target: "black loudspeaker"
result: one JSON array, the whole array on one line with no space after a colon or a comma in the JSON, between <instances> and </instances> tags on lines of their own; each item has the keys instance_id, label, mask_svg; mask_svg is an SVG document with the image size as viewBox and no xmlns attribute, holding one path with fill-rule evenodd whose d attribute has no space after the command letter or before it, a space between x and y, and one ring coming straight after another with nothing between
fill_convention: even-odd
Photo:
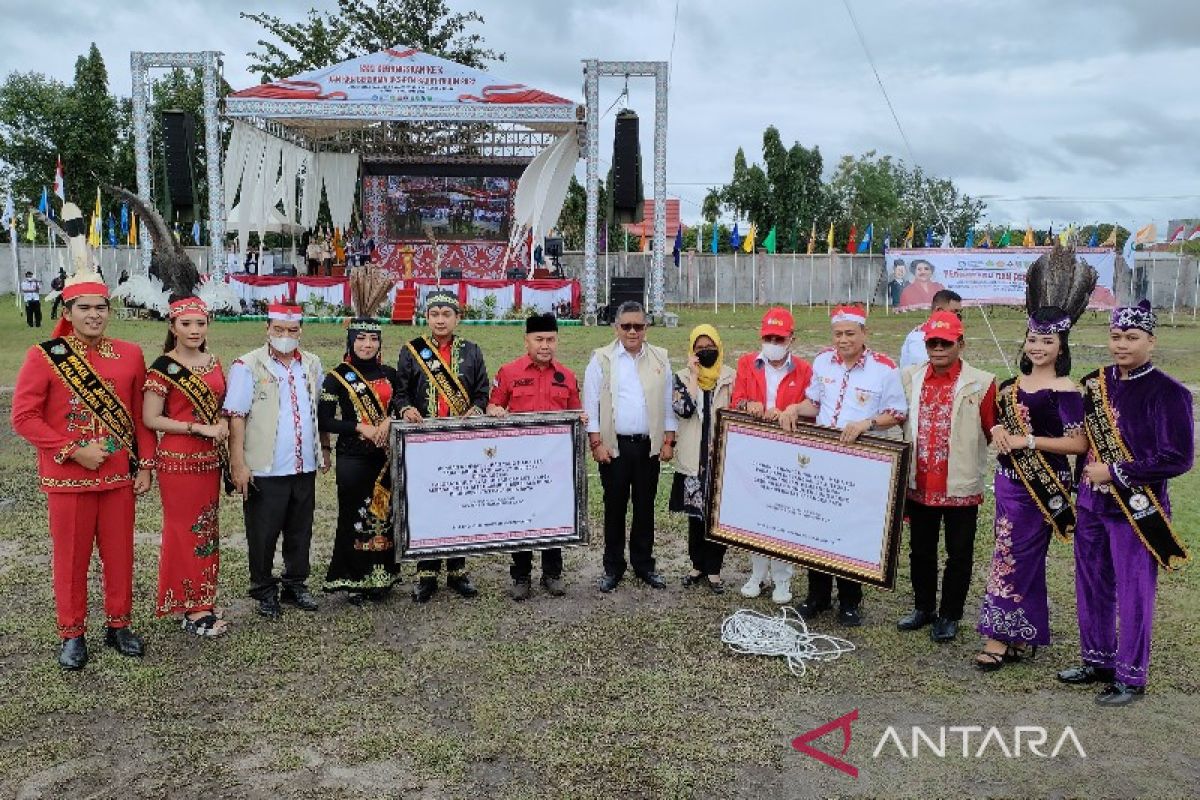
<instances>
[{"instance_id":1,"label":"black loudspeaker","mask_svg":"<svg viewBox=\"0 0 1200 800\"><path fill-rule=\"evenodd\" d=\"M509 269L506 274L507 280L514 281L522 281L528 279L528 274L525 269L515 268L513 269Z\"/></svg>"},{"instance_id":2,"label":"black loudspeaker","mask_svg":"<svg viewBox=\"0 0 1200 800\"><path fill-rule=\"evenodd\" d=\"M446 268L441 270L440 274L442 279L451 280L461 280L463 275L462 270L460 269L454 269Z\"/></svg>"},{"instance_id":3,"label":"black loudspeaker","mask_svg":"<svg viewBox=\"0 0 1200 800\"><path fill-rule=\"evenodd\" d=\"M642 205L644 197L642 182L639 131L639 119L635 112L625 109L616 115L612 165L611 194L614 220L623 223L642 222Z\"/></svg>"},{"instance_id":4,"label":"black loudspeaker","mask_svg":"<svg viewBox=\"0 0 1200 800\"><path fill-rule=\"evenodd\" d=\"M645 301L645 281L643 277L613 277L610 281L610 303L615 307L626 301L635 301L644 305Z\"/></svg>"},{"instance_id":5,"label":"black loudspeaker","mask_svg":"<svg viewBox=\"0 0 1200 800\"><path fill-rule=\"evenodd\" d=\"M544 241L544 252L547 257L561 257L563 253L563 240L559 237L547 237Z\"/></svg>"},{"instance_id":6,"label":"black loudspeaker","mask_svg":"<svg viewBox=\"0 0 1200 800\"><path fill-rule=\"evenodd\" d=\"M194 204L193 172L192 168L195 149L195 119L192 114L181 111L162 111L161 116L167 184L172 207L177 210L191 208Z\"/></svg>"}]
</instances>

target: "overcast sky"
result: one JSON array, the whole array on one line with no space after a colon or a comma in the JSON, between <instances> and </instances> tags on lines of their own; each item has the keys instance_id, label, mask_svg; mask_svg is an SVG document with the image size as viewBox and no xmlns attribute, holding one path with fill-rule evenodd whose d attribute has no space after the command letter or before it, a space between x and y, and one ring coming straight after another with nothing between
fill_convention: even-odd
<instances>
[{"instance_id":1,"label":"overcast sky","mask_svg":"<svg viewBox=\"0 0 1200 800\"><path fill-rule=\"evenodd\" d=\"M1200 65L1200 2L1189 0L848 0L913 151L909 156L842 0L679 0L663 0L450 0L452 8L480 10L487 22L479 30L508 60L492 69L497 75L582 101L581 58L672 60L669 118L668 192L683 199L683 218L696 221L707 186L727 182L737 146L757 161L764 127L776 125L785 141L820 146L828 172L842 155L873 150L915 161L932 174L953 178L963 190L986 201L991 223L1016 225L1117 220L1129 224L1200 215L1200 114L1194 92ZM258 82L245 70L260 30L237 12L262 10L295 20L307 6L334 7L332 0L171 0L23 2L0 0L0 73L35 69L69 81L75 58L95 40L106 60L114 92L129 95L129 50L223 50L226 78L237 89ZM632 106L643 119L645 180L650 183L653 82L647 79L631 81ZM601 109L607 109L622 89L622 80L605 78L601 85ZM603 158L611 158L611 113L601 135Z\"/></svg>"}]
</instances>

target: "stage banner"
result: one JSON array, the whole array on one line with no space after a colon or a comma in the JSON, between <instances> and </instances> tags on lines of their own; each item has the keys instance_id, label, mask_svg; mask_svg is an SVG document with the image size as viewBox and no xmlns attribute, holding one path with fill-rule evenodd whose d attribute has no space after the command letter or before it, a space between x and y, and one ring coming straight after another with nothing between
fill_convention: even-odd
<instances>
[{"instance_id":1,"label":"stage banner","mask_svg":"<svg viewBox=\"0 0 1200 800\"><path fill-rule=\"evenodd\" d=\"M794 432L786 432L775 424L723 409L718 415L713 484L709 505L707 538L831 574L890 589L894 585L910 450L908 443L866 434L853 444L840 444L838 430L803 424Z\"/></svg>"},{"instance_id":2,"label":"stage banner","mask_svg":"<svg viewBox=\"0 0 1200 800\"><path fill-rule=\"evenodd\" d=\"M513 414L503 418L485 417L433 419L417 424L392 422L393 477L397 556L400 560L450 557L483 552L511 552L586 543L588 533L587 516L586 435L577 413Z\"/></svg>"},{"instance_id":3,"label":"stage banner","mask_svg":"<svg viewBox=\"0 0 1200 800\"><path fill-rule=\"evenodd\" d=\"M1042 255L1051 252L1050 246L1029 248L982 249L891 249L884 252L888 280L901 284L897 310L929 310L933 295L944 288L958 292L966 305L1023 305L1025 301L1025 278L1028 267ZM1114 291L1117 253L1114 249L1094 248L1076 248L1077 257L1097 269L1098 279L1089 307L1096 309L1112 309L1116 303Z\"/></svg>"}]
</instances>

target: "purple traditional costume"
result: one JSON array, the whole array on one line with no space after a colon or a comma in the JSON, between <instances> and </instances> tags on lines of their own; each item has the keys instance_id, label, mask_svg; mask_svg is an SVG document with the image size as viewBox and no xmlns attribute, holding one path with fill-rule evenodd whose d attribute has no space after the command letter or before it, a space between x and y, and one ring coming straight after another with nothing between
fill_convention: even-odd
<instances>
[{"instance_id":1,"label":"purple traditional costume","mask_svg":"<svg viewBox=\"0 0 1200 800\"><path fill-rule=\"evenodd\" d=\"M1005 643L1025 643L1041 646L1050 643L1049 615L1046 582L1046 556L1051 536L1051 525L1018 474L1009 455L1000 453L994 480L996 509L994 526L996 543L977 629L983 636ZM1034 436L1060 438L1082 428L1083 402L1079 392L1046 390L1029 393L1016 388L1016 399L1025 424ZM1066 455L1042 452L1042 457L1064 485L1070 487L1073 481ZM1012 402L1013 382L1001 386L997 396L998 404Z\"/></svg>"},{"instance_id":2,"label":"purple traditional costume","mask_svg":"<svg viewBox=\"0 0 1200 800\"><path fill-rule=\"evenodd\" d=\"M1169 525L1170 508L1166 480L1185 474L1193 464L1193 398L1187 388L1148 362L1122 378L1113 364L1084 379L1085 388L1104 399L1128 459L1101 459L1090 415L1086 425L1091 445L1085 463L1107 460L1114 484L1096 485L1081 480L1078 492L1078 516L1075 540L1076 586L1082 660L1086 666L1115 670L1115 680L1133 688L1146 686L1158 567L1176 568L1188 557ZM1139 328L1153 333L1154 312L1134 307L1113 311L1112 328L1119 329ZM1126 499L1119 501L1117 491L1126 491Z\"/></svg>"}]
</instances>

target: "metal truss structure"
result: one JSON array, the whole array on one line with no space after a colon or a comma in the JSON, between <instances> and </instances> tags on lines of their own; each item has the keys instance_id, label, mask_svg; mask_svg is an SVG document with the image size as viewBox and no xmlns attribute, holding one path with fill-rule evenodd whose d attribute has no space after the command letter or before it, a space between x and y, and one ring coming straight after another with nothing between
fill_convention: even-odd
<instances>
[{"instance_id":1,"label":"metal truss structure","mask_svg":"<svg viewBox=\"0 0 1200 800\"><path fill-rule=\"evenodd\" d=\"M586 118L586 190L587 196L584 253L584 324L595 324L598 299L597 283L599 136L599 81L601 77L652 77L655 81L655 111L653 179L654 214L653 218L652 267L647 288L649 311L652 317L661 318L664 312L663 264L666 238L666 149L669 64L664 61L603 61L593 59L584 61Z\"/></svg>"}]
</instances>

